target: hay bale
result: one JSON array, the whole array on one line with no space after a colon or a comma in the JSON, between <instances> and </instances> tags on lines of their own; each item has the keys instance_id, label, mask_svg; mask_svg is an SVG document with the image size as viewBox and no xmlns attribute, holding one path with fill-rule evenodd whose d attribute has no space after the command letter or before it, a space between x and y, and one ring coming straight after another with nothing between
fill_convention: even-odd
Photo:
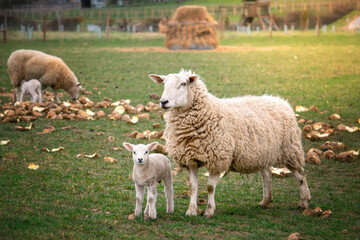
<instances>
[{"instance_id":1,"label":"hay bale","mask_svg":"<svg viewBox=\"0 0 360 240\"><path fill-rule=\"evenodd\" d=\"M167 30L167 25L169 21L168 17L164 17L166 18L162 18L159 23L158 25L159 29L159 32L165 34L166 34Z\"/></svg>"},{"instance_id":2,"label":"hay bale","mask_svg":"<svg viewBox=\"0 0 360 240\"><path fill-rule=\"evenodd\" d=\"M182 6L177 9L174 15L168 23L166 28L166 32L165 47L173 50L182 49L215 49L218 45L218 40L216 27L217 23L209 14L206 9L206 7L198 6Z\"/></svg>"}]
</instances>

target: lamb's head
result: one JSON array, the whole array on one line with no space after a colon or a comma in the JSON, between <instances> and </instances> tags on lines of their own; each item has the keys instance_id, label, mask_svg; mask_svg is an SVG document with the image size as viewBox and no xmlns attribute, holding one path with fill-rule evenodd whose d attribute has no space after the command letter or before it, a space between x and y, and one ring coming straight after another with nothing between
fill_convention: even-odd
<instances>
[{"instance_id":1,"label":"lamb's head","mask_svg":"<svg viewBox=\"0 0 360 240\"><path fill-rule=\"evenodd\" d=\"M158 145L158 143L156 142L151 143L147 145L142 144L134 145L130 143L126 142L124 142L123 145L127 150L132 152L133 154L133 160L135 164L140 165L145 165L148 163L149 159L149 152L155 149Z\"/></svg>"},{"instance_id":2,"label":"lamb's head","mask_svg":"<svg viewBox=\"0 0 360 240\"><path fill-rule=\"evenodd\" d=\"M162 83L164 86L164 90L160 102L161 107L165 110L169 110L173 108L182 107L186 106L188 103L188 98L189 88L198 78L198 76L188 71L181 70L180 73L176 74L161 75L151 74L148 76L156 83Z\"/></svg>"}]
</instances>

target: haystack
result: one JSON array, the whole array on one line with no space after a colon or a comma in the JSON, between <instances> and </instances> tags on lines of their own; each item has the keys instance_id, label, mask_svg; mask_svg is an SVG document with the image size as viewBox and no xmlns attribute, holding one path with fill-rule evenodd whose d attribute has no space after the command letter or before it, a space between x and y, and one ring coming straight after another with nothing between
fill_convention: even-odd
<instances>
[{"instance_id":1,"label":"haystack","mask_svg":"<svg viewBox=\"0 0 360 240\"><path fill-rule=\"evenodd\" d=\"M216 30L217 22L210 16L205 7L199 6L183 6L178 8L173 16L170 20L167 25L166 32L165 47L173 50L182 49L213 49L217 47L218 43L217 31Z\"/></svg>"}]
</instances>

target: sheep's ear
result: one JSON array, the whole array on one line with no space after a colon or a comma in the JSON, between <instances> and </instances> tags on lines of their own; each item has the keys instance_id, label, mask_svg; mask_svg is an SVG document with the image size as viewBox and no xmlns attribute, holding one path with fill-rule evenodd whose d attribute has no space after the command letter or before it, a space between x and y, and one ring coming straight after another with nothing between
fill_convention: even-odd
<instances>
[{"instance_id":1,"label":"sheep's ear","mask_svg":"<svg viewBox=\"0 0 360 240\"><path fill-rule=\"evenodd\" d=\"M159 144L158 142L154 142L147 145L147 146L149 150L150 151L155 150Z\"/></svg>"},{"instance_id":2,"label":"sheep's ear","mask_svg":"<svg viewBox=\"0 0 360 240\"><path fill-rule=\"evenodd\" d=\"M149 74L149 76L155 83L159 83L162 84L165 78L165 76L163 75Z\"/></svg>"},{"instance_id":3,"label":"sheep's ear","mask_svg":"<svg viewBox=\"0 0 360 240\"><path fill-rule=\"evenodd\" d=\"M133 151L134 145L127 142L124 142L123 145L125 148L126 149L129 151Z\"/></svg>"},{"instance_id":4,"label":"sheep's ear","mask_svg":"<svg viewBox=\"0 0 360 240\"><path fill-rule=\"evenodd\" d=\"M189 76L189 82L190 84L194 82L198 79L198 76L196 75L191 75L193 76Z\"/></svg>"}]
</instances>

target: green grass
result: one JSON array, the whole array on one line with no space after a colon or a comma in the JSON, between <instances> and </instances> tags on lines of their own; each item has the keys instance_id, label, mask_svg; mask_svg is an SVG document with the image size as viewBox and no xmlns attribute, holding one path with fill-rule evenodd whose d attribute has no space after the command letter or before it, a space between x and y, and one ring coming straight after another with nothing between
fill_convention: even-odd
<instances>
[{"instance_id":1,"label":"green grass","mask_svg":"<svg viewBox=\"0 0 360 240\"><path fill-rule=\"evenodd\" d=\"M164 194L160 185L157 207L158 219L154 221L144 221L142 217L130 222L126 217L133 212L135 205L135 191L133 182L129 177L133 166L130 153L124 150L114 151L124 141L149 144L149 140L133 140L122 136L128 131L149 129L154 122L164 124L160 113L151 113L151 121L142 120L136 125L129 125L119 121L100 120L80 122L37 120L34 129L26 132L15 131L15 123L0 123L0 140L10 139L10 144L0 147L0 239L47 239L60 238L83 239L145 239L149 238L192 239L283 239L294 232L300 232L305 239L358 239L360 232L360 196L359 157L348 164L323 159L320 166L306 164L307 177L312 197L311 208L317 206L334 211L330 218L305 217L296 209L299 197L297 184L293 178L273 179L274 204L266 210L256 208L262 197L262 187L260 174L242 175L232 173L220 180L216 195L217 210L214 217L207 219L203 217L184 217L189 201L187 196L188 186L184 183L189 175L184 171L174 178L175 212L171 215L166 214ZM163 46L164 36L156 34L112 34L109 42L94 35L71 33L49 33L49 39L45 44L38 35L31 41L21 39L18 33L10 33L9 42L0 46L0 86L8 91L12 88L7 73L6 62L11 52L20 48L41 50L61 57L75 73L85 88L97 94L86 96L96 102L107 96L114 101L122 98L131 99L134 105L148 102L150 92L162 93L162 86L154 84L148 77L149 73L167 74L190 68L202 76L210 92L219 97L268 94L281 96L289 101L291 105L316 106L325 113L304 113L300 116L308 120L323 121L336 125L340 123L359 127L357 120L360 116L360 34L324 34L317 38L313 31L307 33L295 33L287 35L275 33L271 40L264 34L254 34L249 37L244 34L226 33L220 46L237 46L239 51L227 52L119 52L118 47ZM360 133L339 132L329 140L343 141L348 149L360 149ZM206 197L206 184L205 169L201 169L199 196ZM78 153L91 154L97 152L103 157L95 159L75 158ZM308 151L312 147L319 147L322 141L313 142L303 139L304 150ZM46 135L35 134L51 124L58 130ZM39 150L44 147L53 148L64 146L65 150L55 153L47 153ZM327 120L332 113L338 113L344 118L340 121ZM112 164L104 162L103 156L110 156L117 159L119 163ZM26 169L30 161L40 165L37 171ZM106 142L108 136L115 136L115 142ZM61 130L62 126L71 126L72 130ZM9 100L5 97L0 97L3 103ZM106 132L98 136L97 132ZM112 112L112 107L105 112Z\"/></svg>"}]
</instances>

